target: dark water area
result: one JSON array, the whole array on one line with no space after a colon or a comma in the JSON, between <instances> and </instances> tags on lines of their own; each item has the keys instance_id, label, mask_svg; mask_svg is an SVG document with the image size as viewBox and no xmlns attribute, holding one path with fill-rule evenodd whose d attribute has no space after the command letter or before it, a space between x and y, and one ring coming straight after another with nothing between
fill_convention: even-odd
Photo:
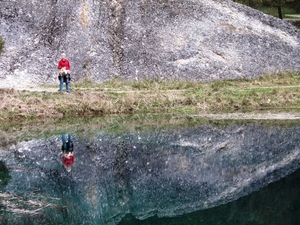
<instances>
[{"instance_id":1,"label":"dark water area","mask_svg":"<svg viewBox=\"0 0 300 225\"><path fill-rule=\"evenodd\" d=\"M187 125L187 121L181 121L182 125L172 126L176 121L168 121L168 126L155 125L150 121L139 122L134 125L126 124L127 129L120 129L122 123L113 123L108 130L107 125L103 126L96 120L88 124L75 124L64 129L51 126L50 130L37 129L34 135L24 128L1 129L0 140L6 140L0 149L0 224L104 224L123 225L152 224L231 224L259 225L280 224L300 224L300 169L300 125L296 122L288 125L283 123L238 122L230 123L211 122ZM8 138L15 136L20 138L12 140Z\"/></svg>"},{"instance_id":2,"label":"dark water area","mask_svg":"<svg viewBox=\"0 0 300 225\"><path fill-rule=\"evenodd\" d=\"M226 225L239 225L243 224L248 225L267 225L300 224L300 170L298 170L292 174L257 191L247 196L239 198L238 200L219 206L209 209L201 210L183 215L170 218L163 218L153 217L143 220L138 220L131 215L126 215L118 225L146 225L153 224L162 225L166 224L179 225L192 225L196 224L211 225L219 224Z\"/></svg>"}]
</instances>

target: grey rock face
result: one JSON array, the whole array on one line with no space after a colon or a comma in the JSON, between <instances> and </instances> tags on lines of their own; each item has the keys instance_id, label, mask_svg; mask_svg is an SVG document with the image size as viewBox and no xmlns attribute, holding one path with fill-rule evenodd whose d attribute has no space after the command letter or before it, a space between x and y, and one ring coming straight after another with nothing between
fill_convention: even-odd
<instances>
[{"instance_id":1,"label":"grey rock face","mask_svg":"<svg viewBox=\"0 0 300 225\"><path fill-rule=\"evenodd\" d=\"M225 0L192 0L188 1L168 0L88 0L82 1L70 0L66 1L58 0L21 0L17 1L0 1L0 34L5 41L5 48L0 57L0 87L47 83L55 83L57 78L57 63L62 52L66 53L71 63L73 79L91 78L99 83L116 76L132 79L154 78L159 79L179 79L201 81L244 77L251 78L265 73L300 69L300 62L299 31L290 24L247 7Z\"/></svg>"}]
</instances>

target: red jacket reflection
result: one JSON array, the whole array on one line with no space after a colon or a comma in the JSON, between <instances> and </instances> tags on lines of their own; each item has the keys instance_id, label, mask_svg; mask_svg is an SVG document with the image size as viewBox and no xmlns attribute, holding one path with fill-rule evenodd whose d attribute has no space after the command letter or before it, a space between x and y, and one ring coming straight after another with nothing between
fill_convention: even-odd
<instances>
[{"instance_id":1,"label":"red jacket reflection","mask_svg":"<svg viewBox=\"0 0 300 225\"><path fill-rule=\"evenodd\" d=\"M62 161L64 165L68 166L68 167L73 165L74 161L74 155L71 155L67 157L66 156L62 156Z\"/></svg>"}]
</instances>

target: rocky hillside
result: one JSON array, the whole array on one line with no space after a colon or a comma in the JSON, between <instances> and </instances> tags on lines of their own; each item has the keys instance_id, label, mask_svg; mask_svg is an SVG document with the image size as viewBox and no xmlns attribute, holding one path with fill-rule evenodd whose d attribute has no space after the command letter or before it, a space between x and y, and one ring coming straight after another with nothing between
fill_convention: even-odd
<instances>
[{"instance_id":1,"label":"rocky hillside","mask_svg":"<svg viewBox=\"0 0 300 225\"><path fill-rule=\"evenodd\" d=\"M80 1L76 0L29 0L9 1L0 1L0 35L5 42L5 47L0 57L0 87L12 87L25 85L48 84L57 82L57 63L62 52L66 53L71 63L73 80L89 78L99 82L118 76L130 79L154 78L159 79L181 79L203 81L230 78L255 77L264 73L291 70L300 70L300 61L299 30L290 24L247 7L240 5L228 0L84 0Z\"/></svg>"}]
</instances>

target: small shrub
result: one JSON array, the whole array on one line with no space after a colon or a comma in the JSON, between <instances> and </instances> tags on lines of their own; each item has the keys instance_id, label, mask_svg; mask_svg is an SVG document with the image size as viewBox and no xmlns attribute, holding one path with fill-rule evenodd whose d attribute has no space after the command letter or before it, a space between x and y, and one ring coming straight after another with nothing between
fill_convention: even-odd
<instances>
[{"instance_id":1,"label":"small shrub","mask_svg":"<svg viewBox=\"0 0 300 225\"><path fill-rule=\"evenodd\" d=\"M0 55L2 53L5 41L0 37Z\"/></svg>"}]
</instances>

